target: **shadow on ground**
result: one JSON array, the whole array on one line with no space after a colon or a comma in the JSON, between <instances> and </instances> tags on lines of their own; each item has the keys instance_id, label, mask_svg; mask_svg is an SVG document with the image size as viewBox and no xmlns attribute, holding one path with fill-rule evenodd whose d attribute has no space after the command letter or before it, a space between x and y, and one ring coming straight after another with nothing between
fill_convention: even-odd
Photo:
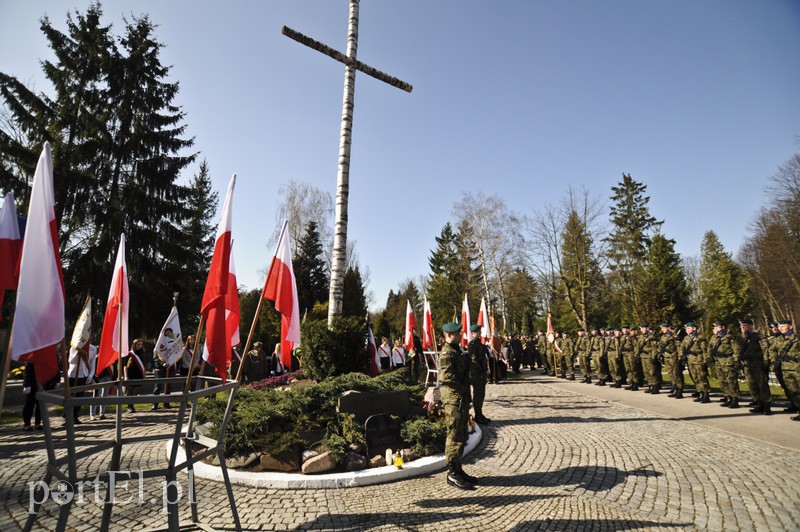
<instances>
[{"instance_id":1,"label":"shadow on ground","mask_svg":"<svg viewBox=\"0 0 800 532\"><path fill-rule=\"evenodd\" d=\"M402 528L406 527L410 530L426 530L435 529L435 524L453 520L462 520L477 517L481 514L457 512L389 512L376 515L371 513L357 514L328 514L322 515L294 529L298 531L302 530L321 529L354 532L384 527L389 525Z\"/></svg>"},{"instance_id":2,"label":"shadow on ground","mask_svg":"<svg viewBox=\"0 0 800 532\"><path fill-rule=\"evenodd\" d=\"M480 478L481 485L510 487L519 486L544 487L574 486L593 492L605 491L623 482L629 476L652 477L662 476L663 473L642 467L631 471L627 471L612 467L582 466L571 466L554 471L525 473L520 475L486 476Z\"/></svg>"},{"instance_id":3,"label":"shadow on ground","mask_svg":"<svg viewBox=\"0 0 800 532\"><path fill-rule=\"evenodd\" d=\"M695 525L688 523L661 523L653 521L635 521L611 519L542 519L521 522L509 530L514 532L546 530L547 531L601 531L646 530L661 528L690 528Z\"/></svg>"}]
</instances>

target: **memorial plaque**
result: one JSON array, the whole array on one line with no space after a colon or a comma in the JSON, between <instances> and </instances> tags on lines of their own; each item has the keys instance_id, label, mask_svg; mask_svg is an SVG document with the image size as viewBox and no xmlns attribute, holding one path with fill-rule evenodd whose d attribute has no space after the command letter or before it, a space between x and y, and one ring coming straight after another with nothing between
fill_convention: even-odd
<instances>
[{"instance_id":1,"label":"memorial plaque","mask_svg":"<svg viewBox=\"0 0 800 532\"><path fill-rule=\"evenodd\" d=\"M369 417L365 424L365 429L367 449L367 456L383 455L387 448L395 451L402 446L402 439L400 433L400 421L392 418L389 414L381 413Z\"/></svg>"}]
</instances>

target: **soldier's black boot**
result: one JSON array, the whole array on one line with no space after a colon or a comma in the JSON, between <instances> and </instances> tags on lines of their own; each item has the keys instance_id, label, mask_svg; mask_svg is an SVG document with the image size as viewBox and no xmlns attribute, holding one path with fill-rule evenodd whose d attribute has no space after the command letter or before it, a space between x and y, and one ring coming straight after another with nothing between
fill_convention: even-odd
<instances>
[{"instance_id":1,"label":"soldier's black boot","mask_svg":"<svg viewBox=\"0 0 800 532\"><path fill-rule=\"evenodd\" d=\"M700 402L703 398L703 394L702 392L698 392L692 395L696 397L692 400L695 402Z\"/></svg>"},{"instance_id":2,"label":"soldier's black boot","mask_svg":"<svg viewBox=\"0 0 800 532\"><path fill-rule=\"evenodd\" d=\"M764 411L764 406L769 406L757 401L755 408L751 408L749 411L752 413L763 413Z\"/></svg>"},{"instance_id":3,"label":"soldier's black boot","mask_svg":"<svg viewBox=\"0 0 800 532\"><path fill-rule=\"evenodd\" d=\"M635 382L631 385L633 386L629 389L632 391L638 391L639 389L639 384Z\"/></svg>"},{"instance_id":4,"label":"soldier's black boot","mask_svg":"<svg viewBox=\"0 0 800 532\"><path fill-rule=\"evenodd\" d=\"M701 393L699 391L695 390L692 394L692 397L700 397Z\"/></svg>"},{"instance_id":5,"label":"soldier's black boot","mask_svg":"<svg viewBox=\"0 0 800 532\"><path fill-rule=\"evenodd\" d=\"M732 409L740 408L739 402L739 398L737 397L731 397L729 402L728 407Z\"/></svg>"},{"instance_id":6,"label":"soldier's black boot","mask_svg":"<svg viewBox=\"0 0 800 532\"><path fill-rule=\"evenodd\" d=\"M675 399L682 399L683 397L683 392L681 389L677 389L674 396Z\"/></svg>"},{"instance_id":7,"label":"soldier's black boot","mask_svg":"<svg viewBox=\"0 0 800 532\"><path fill-rule=\"evenodd\" d=\"M471 484L475 485L479 484L479 479L476 477L468 474L464 471L462 466L459 466L459 472L463 478L465 480Z\"/></svg>"},{"instance_id":8,"label":"soldier's black boot","mask_svg":"<svg viewBox=\"0 0 800 532\"><path fill-rule=\"evenodd\" d=\"M653 385L653 389L651 393L652 394L660 394L660 385L655 385L654 387Z\"/></svg>"},{"instance_id":9,"label":"soldier's black boot","mask_svg":"<svg viewBox=\"0 0 800 532\"><path fill-rule=\"evenodd\" d=\"M648 386L644 393L651 394L653 391L653 386L649 385Z\"/></svg>"},{"instance_id":10,"label":"soldier's black boot","mask_svg":"<svg viewBox=\"0 0 800 532\"><path fill-rule=\"evenodd\" d=\"M575 375L573 374L574 375L569 375L567 378L567 380L571 380L574 381L575 379Z\"/></svg>"},{"instance_id":11,"label":"soldier's black boot","mask_svg":"<svg viewBox=\"0 0 800 532\"><path fill-rule=\"evenodd\" d=\"M592 382L592 376L590 375L588 375L585 382L589 384L593 383Z\"/></svg>"},{"instance_id":12,"label":"soldier's black boot","mask_svg":"<svg viewBox=\"0 0 800 532\"><path fill-rule=\"evenodd\" d=\"M709 403L711 402L710 397L710 392L702 392L701 397L700 403Z\"/></svg>"},{"instance_id":13,"label":"soldier's black boot","mask_svg":"<svg viewBox=\"0 0 800 532\"><path fill-rule=\"evenodd\" d=\"M626 386L623 388L627 390L632 390L634 385L633 381Z\"/></svg>"},{"instance_id":14,"label":"soldier's black boot","mask_svg":"<svg viewBox=\"0 0 800 532\"><path fill-rule=\"evenodd\" d=\"M460 469L456 466L451 465L448 470L446 479L448 484L456 487L460 489L469 490L474 490L475 486L467 481L459 470Z\"/></svg>"},{"instance_id":15,"label":"soldier's black boot","mask_svg":"<svg viewBox=\"0 0 800 532\"><path fill-rule=\"evenodd\" d=\"M675 387L673 387L670 389L670 393L667 395L670 397L675 397L677 391Z\"/></svg>"},{"instance_id":16,"label":"soldier's black boot","mask_svg":"<svg viewBox=\"0 0 800 532\"><path fill-rule=\"evenodd\" d=\"M729 405L730 399L728 396L722 396L724 397L720 400L721 406L725 407Z\"/></svg>"},{"instance_id":17,"label":"soldier's black boot","mask_svg":"<svg viewBox=\"0 0 800 532\"><path fill-rule=\"evenodd\" d=\"M767 403L763 405L763 414L766 415L772 415L771 407L769 403Z\"/></svg>"}]
</instances>

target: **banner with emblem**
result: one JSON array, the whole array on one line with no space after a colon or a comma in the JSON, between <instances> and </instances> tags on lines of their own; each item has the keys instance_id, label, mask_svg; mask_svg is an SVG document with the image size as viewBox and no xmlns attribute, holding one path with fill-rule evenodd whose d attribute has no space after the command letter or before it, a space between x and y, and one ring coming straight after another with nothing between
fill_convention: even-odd
<instances>
[{"instance_id":1,"label":"banner with emblem","mask_svg":"<svg viewBox=\"0 0 800 532\"><path fill-rule=\"evenodd\" d=\"M91 332L91 298L88 294L83 308L76 322L70 342L70 346L78 350L79 350L89 341Z\"/></svg>"},{"instance_id":2,"label":"banner with emblem","mask_svg":"<svg viewBox=\"0 0 800 532\"><path fill-rule=\"evenodd\" d=\"M161 331L154 350L155 354L169 366L173 365L180 359L184 348L183 341L177 308L173 306L171 311Z\"/></svg>"}]
</instances>

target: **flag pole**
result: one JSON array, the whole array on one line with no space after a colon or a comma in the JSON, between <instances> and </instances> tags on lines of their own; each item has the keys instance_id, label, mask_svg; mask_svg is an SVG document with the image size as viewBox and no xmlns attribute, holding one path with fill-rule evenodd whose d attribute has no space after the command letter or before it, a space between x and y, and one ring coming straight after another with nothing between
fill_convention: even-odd
<instances>
[{"instance_id":1,"label":"flag pole","mask_svg":"<svg viewBox=\"0 0 800 532\"><path fill-rule=\"evenodd\" d=\"M195 365L195 361L199 347L201 344L201 334L204 326L205 316L201 313L196 336L195 337L195 342L190 363L189 370L185 383L184 388L184 393L188 393L190 388L190 384L193 372Z\"/></svg>"},{"instance_id":2,"label":"flag pole","mask_svg":"<svg viewBox=\"0 0 800 532\"><path fill-rule=\"evenodd\" d=\"M0 414L1 414L7 387L7 376L10 370L12 338L14 323L14 314L12 314L11 326L7 332L7 337L5 341L6 348L4 352L3 371L2 375L0 377Z\"/></svg>"},{"instance_id":3,"label":"flag pole","mask_svg":"<svg viewBox=\"0 0 800 532\"><path fill-rule=\"evenodd\" d=\"M66 348L65 338L62 338L60 343L62 358L62 369L64 373L65 395L68 398L71 394L68 372L68 358L69 354Z\"/></svg>"},{"instance_id":4,"label":"flag pole","mask_svg":"<svg viewBox=\"0 0 800 532\"><path fill-rule=\"evenodd\" d=\"M260 296L252 324L245 344L245 348L242 352L242 361L239 366L235 380L239 381L242 375L245 359L245 357L249 351L254 334L257 321L260 315L264 299L263 296L263 288L262 291L262 295ZM273 256L265 281L269 279L272 268L275 262L273 258L277 255L278 249L286 231L288 226L288 220L285 220L279 236Z\"/></svg>"}]
</instances>

